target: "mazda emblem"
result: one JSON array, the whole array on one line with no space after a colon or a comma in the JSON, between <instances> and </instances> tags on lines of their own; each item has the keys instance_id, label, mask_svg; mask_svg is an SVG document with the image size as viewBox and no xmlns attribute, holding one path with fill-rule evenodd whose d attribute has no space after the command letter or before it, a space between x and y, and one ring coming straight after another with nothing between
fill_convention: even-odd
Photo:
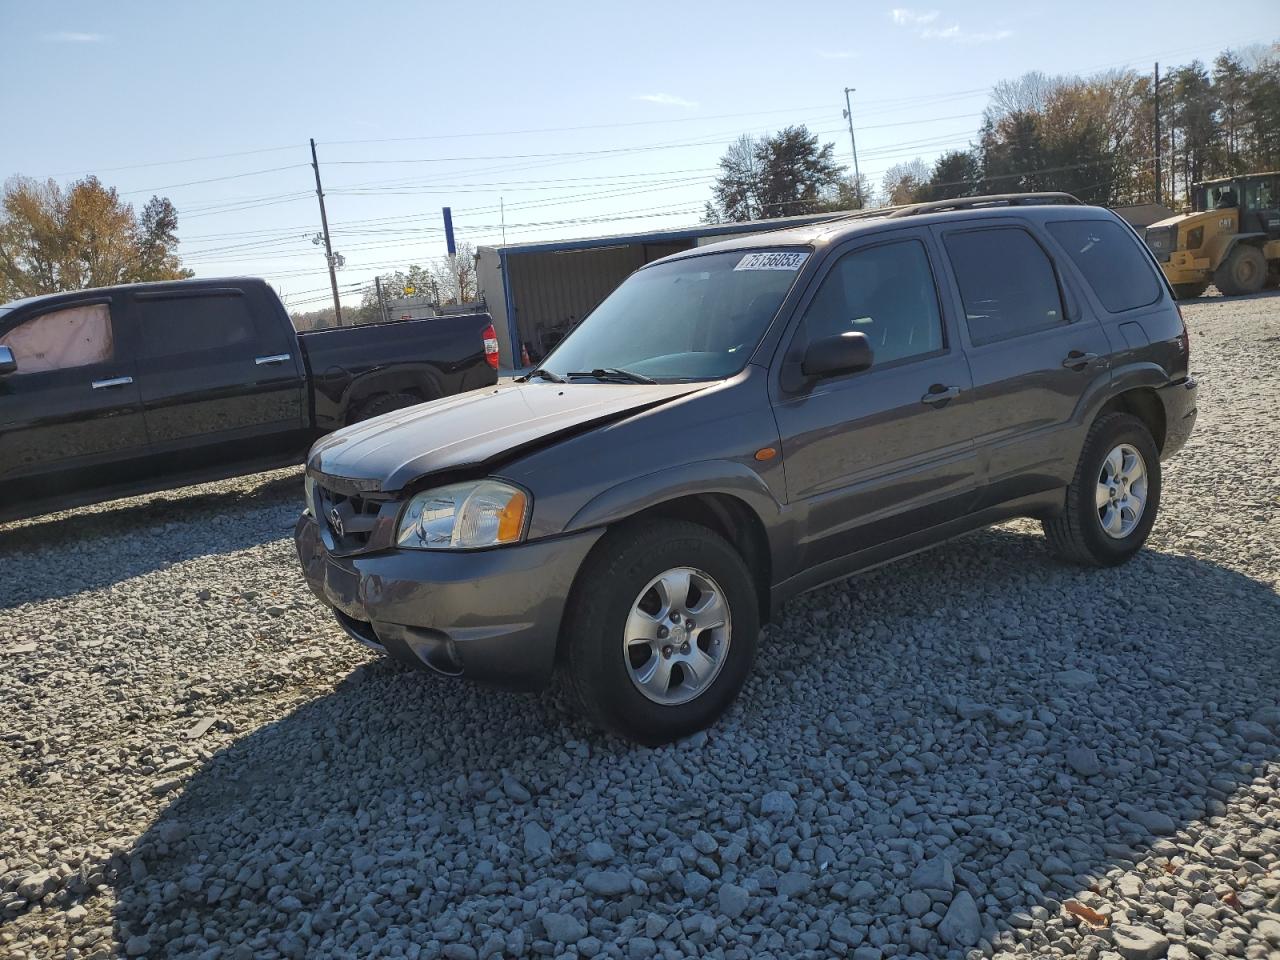
<instances>
[{"instance_id":1,"label":"mazda emblem","mask_svg":"<svg viewBox=\"0 0 1280 960\"><path fill-rule=\"evenodd\" d=\"M330 525L336 535L340 537L343 536L344 530L342 518L340 513L337 507L332 507L329 512L328 517Z\"/></svg>"}]
</instances>

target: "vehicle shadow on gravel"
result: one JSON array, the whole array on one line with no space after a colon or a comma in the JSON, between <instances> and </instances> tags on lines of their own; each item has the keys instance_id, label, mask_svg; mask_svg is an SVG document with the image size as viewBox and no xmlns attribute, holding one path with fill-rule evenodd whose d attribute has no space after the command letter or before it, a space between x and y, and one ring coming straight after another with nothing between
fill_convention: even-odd
<instances>
[{"instance_id":1,"label":"vehicle shadow on gravel","mask_svg":"<svg viewBox=\"0 0 1280 960\"><path fill-rule=\"evenodd\" d=\"M289 535L303 500L302 474L298 471L238 483L234 488L212 491L178 490L0 525L0 563L24 570L24 575L0 581L0 609L100 588L199 556L235 551ZM73 577L59 561L67 549L91 550L103 560L96 564L79 564ZM247 515L261 512L262 523L245 522Z\"/></svg>"},{"instance_id":2,"label":"vehicle shadow on gravel","mask_svg":"<svg viewBox=\"0 0 1280 960\"><path fill-rule=\"evenodd\" d=\"M233 957L393 955L415 942L424 956L475 957L563 953L548 945L546 913L575 914L583 923L554 923L560 936L620 942L647 935L689 955L722 945L730 956L842 956L859 946L934 956L981 941L1001 945L1075 898L1108 915L1120 902L1105 874L1139 864L1164 877L1195 858L1173 846L1193 823L1219 814L1277 754L1280 601L1270 586L1197 558L1146 551L1122 569L1086 572L1050 561L1041 538L1002 528L802 598L768 631L751 681L731 713L705 736L651 751L590 732L562 710L557 696L523 697L437 681L378 662L358 668L329 694L227 746L200 769L128 854L117 874L116 945L122 955L199 956L213 943ZM1209 838L1201 851L1206 862L1248 853L1215 847Z\"/></svg>"}]
</instances>

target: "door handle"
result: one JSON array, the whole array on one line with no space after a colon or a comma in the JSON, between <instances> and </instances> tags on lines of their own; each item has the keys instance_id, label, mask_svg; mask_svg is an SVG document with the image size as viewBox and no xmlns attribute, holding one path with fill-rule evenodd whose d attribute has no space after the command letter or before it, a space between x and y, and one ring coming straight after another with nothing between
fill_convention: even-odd
<instances>
[{"instance_id":1,"label":"door handle","mask_svg":"<svg viewBox=\"0 0 1280 960\"><path fill-rule=\"evenodd\" d=\"M921 397L921 402L926 404L935 405L939 405L945 403L958 397L961 392L961 388L957 386L950 386L934 385L927 394Z\"/></svg>"},{"instance_id":2,"label":"door handle","mask_svg":"<svg viewBox=\"0 0 1280 960\"><path fill-rule=\"evenodd\" d=\"M93 390L115 388L132 384L134 382L132 376L123 376L114 378L92 381L91 386Z\"/></svg>"},{"instance_id":3,"label":"door handle","mask_svg":"<svg viewBox=\"0 0 1280 960\"><path fill-rule=\"evenodd\" d=\"M1072 350L1062 362L1062 366L1065 368L1079 371L1084 369L1099 359L1098 354L1087 352L1083 352L1076 350Z\"/></svg>"},{"instance_id":4,"label":"door handle","mask_svg":"<svg viewBox=\"0 0 1280 960\"><path fill-rule=\"evenodd\" d=\"M287 353L255 357L255 363L258 365L279 365L291 360L291 355Z\"/></svg>"}]
</instances>

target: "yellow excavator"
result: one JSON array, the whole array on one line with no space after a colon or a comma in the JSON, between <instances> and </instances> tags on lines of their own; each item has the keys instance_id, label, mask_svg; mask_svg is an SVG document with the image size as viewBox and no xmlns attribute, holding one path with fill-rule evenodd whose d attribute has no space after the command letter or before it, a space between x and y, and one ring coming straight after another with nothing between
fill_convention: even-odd
<instances>
[{"instance_id":1,"label":"yellow excavator","mask_svg":"<svg viewBox=\"0 0 1280 960\"><path fill-rule=\"evenodd\" d=\"M1157 258L1178 299L1198 297L1212 282L1223 295L1249 294L1280 283L1280 171L1222 178L1192 185L1192 211L1148 225L1145 232L1146 243Z\"/></svg>"}]
</instances>

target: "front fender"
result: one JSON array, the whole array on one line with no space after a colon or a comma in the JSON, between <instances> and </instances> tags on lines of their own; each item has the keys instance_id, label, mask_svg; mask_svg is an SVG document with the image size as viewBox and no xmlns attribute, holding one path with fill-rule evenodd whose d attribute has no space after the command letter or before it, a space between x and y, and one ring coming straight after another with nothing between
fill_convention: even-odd
<instances>
[{"instance_id":1,"label":"front fender","mask_svg":"<svg viewBox=\"0 0 1280 960\"><path fill-rule=\"evenodd\" d=\"M644 510L677 498L702 494L723 494L736 497L746 503L762 521L771 539L783 509L760 475L744 464L728 460L704 460L672 467L634 478L599 493L576 512L565 528L566 533L616 523Z\"/></svg>"}]
</instances>

